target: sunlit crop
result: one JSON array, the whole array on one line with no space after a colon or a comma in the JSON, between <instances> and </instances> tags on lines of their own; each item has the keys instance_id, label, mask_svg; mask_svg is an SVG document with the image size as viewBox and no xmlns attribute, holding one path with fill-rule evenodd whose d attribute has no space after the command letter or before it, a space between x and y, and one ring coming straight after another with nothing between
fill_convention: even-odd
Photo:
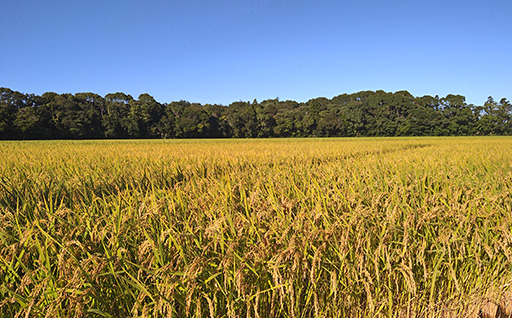
<instances>
[{"instance_id":1,"label":"sunlit crop","mask_svg":"<svg viewBox=\"0 0 512 318\"><path fill-rule=\"evenodd\" d=\"M508 293L512 278L512 138L466 138L206 140L0 142L0 317L380 317L476 317L483 300L491 298L498 302Z\"/></svg>"}]
</instances>

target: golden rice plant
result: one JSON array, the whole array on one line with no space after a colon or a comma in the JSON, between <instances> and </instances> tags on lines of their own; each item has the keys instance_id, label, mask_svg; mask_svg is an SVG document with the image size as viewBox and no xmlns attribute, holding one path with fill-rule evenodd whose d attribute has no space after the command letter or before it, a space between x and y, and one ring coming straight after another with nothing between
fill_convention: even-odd
<instances>
[{"instance_id":1,"label":"golden rice plant","mask_svg":"<svg viewBox=\"0 0 512 318\"><path fill-rule=\"evenodd\" d=\"M385 138L232 140L90 141L0 142L0 315L4 317L417 317L475 317L489 299L497 303L509 300L512 277L512 137L493 138Z\"/></svg>"}]
</instances>

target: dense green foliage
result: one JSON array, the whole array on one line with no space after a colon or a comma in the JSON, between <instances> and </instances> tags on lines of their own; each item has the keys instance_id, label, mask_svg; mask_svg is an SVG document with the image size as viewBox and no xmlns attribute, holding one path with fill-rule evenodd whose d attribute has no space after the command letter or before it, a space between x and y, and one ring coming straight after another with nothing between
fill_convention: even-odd
<instances>
[{"instance_id":1,"label":"dense green foliage","mask_svg":"<svg viewBox=\"0 0 512 318\"><path fill-rule=\"evenodd\" d=\"M393 93L368 91L340 95L333 98L316 98L303 103L293 101L267 100L260 102L234 102L228 106L192 103L184 101L159 104L150 94L142 94L136 99L124 93L108 94L104 97L91 93L64 94L46 93L41 96L23 93L0 87L0 139L86 139L109 138L206 138L233 137L237 138L258 137L367 136L445 136L476 135L512 135L512 105L504 97L498 104L491 96L483 106L467 104L464 96L450 94L443 98L429 96L415 97L405 90Z\"/></svg>"}]
</instances>

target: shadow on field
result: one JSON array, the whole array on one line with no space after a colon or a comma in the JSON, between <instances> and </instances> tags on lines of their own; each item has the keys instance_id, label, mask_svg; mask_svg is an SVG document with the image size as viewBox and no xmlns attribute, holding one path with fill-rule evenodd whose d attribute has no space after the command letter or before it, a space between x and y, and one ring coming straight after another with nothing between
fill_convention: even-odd
<instances>
[{"instance_id":1,"label":"shadow on field","mask_svg":"<svg viewBox=\"0 0 512 318\"><path fill-rule=\"evenodd\" d=\"M481 309L480 309L478 314L478 318L512 318L512 300L507 301L503 301L498 303L489 300L485 302Z\"/></svg>"},{"instance_id":2,"label":"shadow on field","mask_svg":"<svg viewBox=\"0 0 512 318\"><path fill-rule=\"evenodd\" d=\"M409 150L425 148L431 146L431 144L417 144L415 145L407 145L400 147L394 148L390 148L364 151L351 153L345 155L339 156L325 156L322 158L312 158L310 163L317 165L328 162L353 159L358 159L369 156L374 155L383 155L405 151Z\"/></svg>"}]
</instances>

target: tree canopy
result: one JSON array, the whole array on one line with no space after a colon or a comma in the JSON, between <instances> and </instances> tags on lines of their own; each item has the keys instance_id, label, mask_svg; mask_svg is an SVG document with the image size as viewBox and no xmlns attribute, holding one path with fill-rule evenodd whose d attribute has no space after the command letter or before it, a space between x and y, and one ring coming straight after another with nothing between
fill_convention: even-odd
<instances>
[{"instance_id":1,"label":"tree canopy","mask_svg":"<svg viewBox=\"0 0 512 318\"><path fill-rule=\"evenodd\" d=\"M486 135L512 135L512 105L505 97L496 102L491 95L482 107L466 103L465 96L450 94L445 97L427 96L415 97L405 90L393 93L382 91L363 91L352 94L343 94L330 99L323 97L312 99L306 102L284 101L277 99L250 102L236 101L227 106L193 103L184 100L161 104L148 94L142 94L136 99L129 95L119 92L108 94L103 97L94 93L60 94L48 92L41 96L14 91L8 88L0 88L0 139L72 139L135 138L241 138L337 136L405 136Z\"/></svg>"}]
</instances>

